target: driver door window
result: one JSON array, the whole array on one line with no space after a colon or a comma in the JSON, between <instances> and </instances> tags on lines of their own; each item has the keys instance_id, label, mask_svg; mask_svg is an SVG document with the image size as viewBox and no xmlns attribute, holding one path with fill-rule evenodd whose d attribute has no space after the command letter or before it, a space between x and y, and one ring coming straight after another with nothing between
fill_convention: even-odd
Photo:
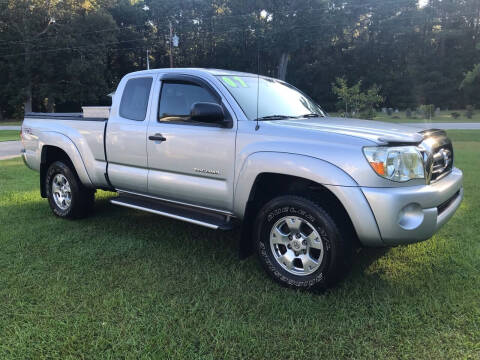
<instances>
[{"instance_id":1,"label":"driver door window","mask_svg":"<svg viewBox=\"0 0 480 360\"><path fill-rule=\"evenodd\" d=\"M171 122L192 124L197 122L190 120L190 112L193 104L197 102L207 102L220 104L219 103L218 99L208 90L198 85L192 83L178 82L164 82L162 86L159 106L158 117L158 122Z\"/></svg>"}]
</instances>

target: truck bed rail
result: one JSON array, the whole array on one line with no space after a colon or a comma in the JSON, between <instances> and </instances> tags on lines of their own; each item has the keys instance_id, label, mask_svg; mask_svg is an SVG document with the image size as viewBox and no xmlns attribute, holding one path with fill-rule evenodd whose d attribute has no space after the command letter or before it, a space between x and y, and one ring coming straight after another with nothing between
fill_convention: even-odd
<instances>
[{"instance_id":1,"label":"truck bed rail","mask_svg":"<svg viewBox=\"0 0 480 360\"><path fill-rule=\"evenodd\" d=\"M84 117L82 113L53 113L33 112L25 113L25 118L43 119L48 120L65 120L88 121L101 121L103 122L108 120L107 118L91 117Z\"/></svg>"}]
</instances>

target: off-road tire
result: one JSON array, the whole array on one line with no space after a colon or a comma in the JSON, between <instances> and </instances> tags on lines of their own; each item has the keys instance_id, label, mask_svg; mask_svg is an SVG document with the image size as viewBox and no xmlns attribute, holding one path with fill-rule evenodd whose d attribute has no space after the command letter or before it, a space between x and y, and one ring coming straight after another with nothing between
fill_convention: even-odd
<instances>
[{"instance_id":1,"label":"off-road tire","mask_svg":"<svg viewBox=\"0 0 480 360\"><path fill-rule=\"evenodd\" d=\"M94 198L95 190L89 189L84 186L79 179L74 169L72 164L66 161L54 161L49 167L46 174L45 184L48 201L52 212L57 216L62 218L75 219L86 217L92 211L94 203ZM56 175L62 174L68 181L70 187L71 199L70 205L65 209L61 208L56 204L52 190L52 183Z\"/></svg>"},{"instance_id":2,"label":"off-road tire","mask_svg":"<svg viewBox=\"0 0 480 360\"><path fill-rule=\"evenodd\" d=\"M257 253L260 261L268 274L276 281L284 286L297 289L324 290L336 284L349 270L352 260L353 250L352 239L342 234L332 217L319 204L300 196L292 195L278 196L265 204L258 214L254 227L254 233ZM285 270L276 259L270 244L270 232L277 221L286 216L294 216L307 220L319 234L323 243L323 258L318 269L311 274L295 275Z\"/></svg>"}]
</instances>

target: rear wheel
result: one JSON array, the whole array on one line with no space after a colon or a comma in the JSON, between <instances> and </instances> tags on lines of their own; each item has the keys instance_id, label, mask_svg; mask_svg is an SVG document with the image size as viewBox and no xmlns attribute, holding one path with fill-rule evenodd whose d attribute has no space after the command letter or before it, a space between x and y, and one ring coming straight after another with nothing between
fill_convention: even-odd
<instances>
[{"instance_id":1,"label":"rear wheel","mask_svg":"<svg viewBox=\"0 0 480 360\"><path fill-rule=\"evenodd\" d=\"M259 259L269 275L282 285L299 289L324 289L337 283L346 272L351 262L352 247L349 239L342 235L333 219L321 206L303 197L286 195L278 197L267 203L260 212L255 225L256 242Z\"/></svg>"},{"instance_id":2,"label":"rear wheel","mask_svg":"<svg viewBox=\"0 0 480 360\"><path fill-rule=\"evenodd\" d=\"M93 208L95 191L87 188L81 183L71 164L63 161L56 161L50 165L47 171L45 185L47 188L47 195L50 207L55 215L64 218L81 218L87 216Z\"/></svg>"}]
</instances>

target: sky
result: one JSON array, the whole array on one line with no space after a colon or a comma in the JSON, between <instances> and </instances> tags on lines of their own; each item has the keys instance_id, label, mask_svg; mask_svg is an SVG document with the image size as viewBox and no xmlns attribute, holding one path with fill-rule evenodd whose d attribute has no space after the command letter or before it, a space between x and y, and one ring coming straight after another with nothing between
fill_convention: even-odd
<instances>
[{"instance_id":1,"label":"sky","mask_svg":"<svg viewBox=\"0 0 480 360\"><path fill-rule=\"evenodd\" d=\"M419 3L419 7L423 7L427 5L429 0L419 0L418 3Z\"/></svg>"}]
</instances>

